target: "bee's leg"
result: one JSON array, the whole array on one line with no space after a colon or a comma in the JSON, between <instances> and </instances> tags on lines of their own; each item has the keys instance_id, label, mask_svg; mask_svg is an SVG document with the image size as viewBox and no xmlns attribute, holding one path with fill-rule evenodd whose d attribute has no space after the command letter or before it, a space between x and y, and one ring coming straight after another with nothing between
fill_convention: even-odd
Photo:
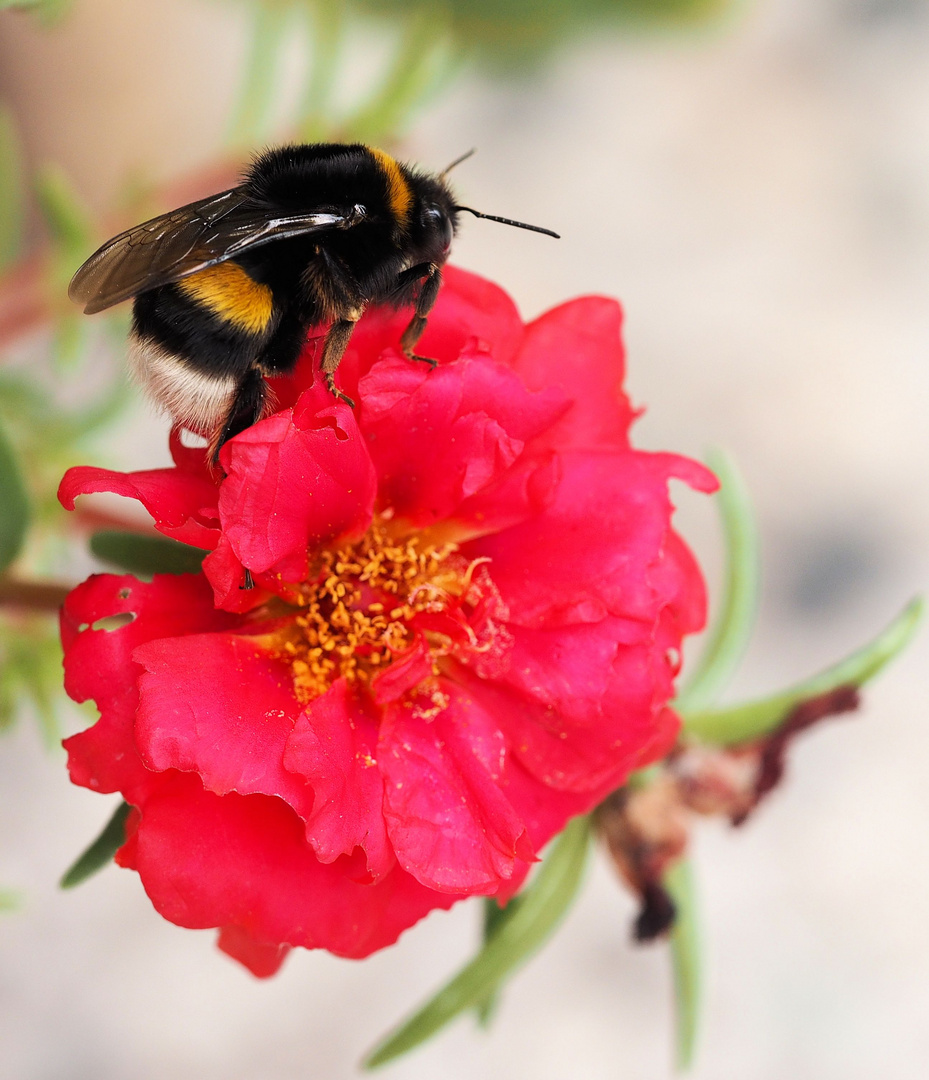
<instances>
[{"instance_id":1,"label":"bee's leg","mask_svg":"<svg viewBox=\"0 0 929 1080\"><path fill-rule=\"evenodd\" d=\"M334 375L345 352L357 321L361 314L360 309L355 319L344 318L334 321L327 332L320 366L328 390L336 397L354 408L355 402L335 386Z\"/></svg>"},{"instance_id":2,"label":"bee's leg","mask_svg":"<svg viewBox=\"0 0 929 1080\"><path fill-rule=\"evenodd\" d=\"M252 367L240 381L225 421L215 432L209 446L210 460L214 465L218 462L219 451L227 441L261 419L263 413L268 391L267 386L260 372Z\"/></svg>"},{"instance_id":3,"label":"bee's leg","mask_svg":"<svg viewBox=\"0 0 929 1080\"><path fill-rule=\"evenodd\" d=\"M441 283L441 269L433 264L425 268L426 277L417 299L414 314L401 337L400 346L403 353L408 359L424 362L435 368L437 361L418 355L413 351L426 328L429 314L437 298Z\"/></svg>"},{"instance_id":4,"label":"bee's leg","mask_svg":"<svg viewBox=\"0 0 929 1080\"><path fill-rule=\"evenodd\" d=\"M420 281L428 276L431 276L434 270L433 264L425 262L415 265L399 273L397 279L395 291L400 292L408 286Z\"/></svg>"}]
</instances>

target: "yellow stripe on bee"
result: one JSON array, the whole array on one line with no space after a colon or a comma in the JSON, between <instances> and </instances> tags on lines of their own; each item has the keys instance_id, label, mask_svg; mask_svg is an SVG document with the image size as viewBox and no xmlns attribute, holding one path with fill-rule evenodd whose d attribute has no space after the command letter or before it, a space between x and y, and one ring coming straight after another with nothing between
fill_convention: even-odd
<instances>
[{"instance_id":1,"label":"yellow stripe on bee","mask_svg":"<svg viewBox=\"0 0 929 1080\"><path fill-rule=\"evenodd\" d=\"M249 333L258 334L265 329L273 314L273 295L269 287L254 280L237 263L225 261L186 277L176 284L189 297L220 318Z\"/></svg>"},{"instance_id":2,"label":"yellow stripe on bee","mask_svg":"<svg viewBox=\"0 0 929 1080\"><path fill-rule=\"evenodd\" d=\"M387 190L388 204L392 213L400 226L405 226L413 200L413 195L409 185L395 159L382 150L369 146L369 151L379 166L387 182Z\"/></svg>"}]
</instances>

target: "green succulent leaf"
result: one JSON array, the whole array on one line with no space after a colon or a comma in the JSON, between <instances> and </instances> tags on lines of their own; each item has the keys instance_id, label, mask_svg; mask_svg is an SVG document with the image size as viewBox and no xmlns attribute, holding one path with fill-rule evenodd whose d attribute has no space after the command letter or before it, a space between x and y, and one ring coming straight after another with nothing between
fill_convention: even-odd
<instances>
[{"instance_id":1,"label":"green succulent leaf","mask_svg":"<svg viewBox=\"0 0 929 1080\"><path fill-rule=\"evenodd\" d=\"M366 1068L378 1067L405 1053L426 1040L458 1015L487 1001L510 974L541 946L567 911L579 888L589 849L590 821L586 816L573 820L553 843L529 885L520 895L519 904L511 916L505 912L478 955L417 1012L381 1041L363 1063Z\"/></svg>"},{"instance_id":2,"label":"green succulent leaf","mask_svg":"<svg viewBox=\"0 0 929 1080\"><path fill-rule=\"evenodd\" d=\"M90 539L90 548L93 554L100 559L128 572L146 575L158 573L182 574L199 572L207 551L164 537L147 536L125 531L103 530L95 533Z\"/></svg>"},{"instance_id":3,"label":"green succulent leaf","mask_svg":"<svg viewBox=\"0 0 929 1080\"><path fill-rule=\"evenodd\" d=\"M757 613L760 585L760 563L758 535L748 491L732 459L721 450L713 450L707 457L707 463L720 480L720 489L717 497L724 537L727 573L718 614L712 632L692 676L679 694L675 705L681 712L696 712L710 706L729 682L746 650Z\"/></svg>"},{"instance_id":4,"label":"green succulent leaf","mask_svg":"<svg viewBox=\"0 0 929 1080\"><path fill-rule=\"evenodd\" d=\"M100 870L110 862L118 849L125 843L125 823L130 810L129 804L123 802L116 810L100 834L63 875L59 884L62 889L73 888Z\"/></svg>"},{"instance_id":5,"label":"green succulent leaf","mask_svg":"<svg viewBox=\"0 0 929 1080\"><path fill-rule=\"evenodd\" d=\"M909 643L921 619L924 605L921 598L915 598L882 633L838 663L783 691L762 699L731 707L682 713L685 735L700 742L722 746L738 744L760 738L775 730L795 707L804 701L830 692L843 686L860 686L872 678Z\"/></svg>"},{"instance_id":6,"label":"green succulent leaf","mask_svg":"<svg viewBox=\"0 0 929 1080\"><path fill-rule=\"evenodd\" d=\"M677 1065L680 1070L687 1070L692 1062L698 1029L702 983L699 927L692 867L689 861L681 859L665 874L663 882L675 906L675 920L670 936L670 943L673 969L676 1013L676 1033Z\"/></svg>"},{"instance_id":7,"label":"green succulent leaf","mask_svg":"<svg viewBox=\"0 0 929 1080\"><path fill-rule=\"evenodd\" d=\"M21 551L30 522L30 506L26 488L14 448L4 430L0 427L0 573L6 570Z\"/></svg>"}]
</instances>

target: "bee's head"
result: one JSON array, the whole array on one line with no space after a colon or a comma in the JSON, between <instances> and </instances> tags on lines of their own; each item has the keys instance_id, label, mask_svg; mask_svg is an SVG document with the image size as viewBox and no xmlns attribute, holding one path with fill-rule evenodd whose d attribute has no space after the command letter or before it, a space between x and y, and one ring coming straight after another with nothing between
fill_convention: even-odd
<instances>
[{"instance_id":1,"label":"bee's head","mask_svg":"<svg viewBox=\"0 0 929 1080\"><path fill-rule=\"evenodd\" d=\"M443 253L443 256L447 257L456 226L455 211L449 206L444 206L432 203L428 203L423 206L421 215L423 231L430 248Z\"/></svg>"},{"instance_id":2,"label":"bee's head","mask_svg":"<svg viewBox=\"0 0 929 1080\"><path fill-rule=\"evenodd\" d=\"M416 178L416 200L409 225L410 240L417 253L417 260L440 265L446 261L457 226L457 213L454 206L454 198L445 184L438 178L421 176Z\"/></svg>"}]
</instances>

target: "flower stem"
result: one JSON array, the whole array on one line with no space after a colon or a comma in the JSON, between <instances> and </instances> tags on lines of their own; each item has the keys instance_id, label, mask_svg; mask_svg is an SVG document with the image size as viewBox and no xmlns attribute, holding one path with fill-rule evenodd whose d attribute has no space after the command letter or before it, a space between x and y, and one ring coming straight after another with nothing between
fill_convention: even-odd
<instances>
[{"instance_id":1,"label":"flower stem","mask_svg":"<svg viewBox=\"0 0 929 1080\"><path fill-rule=\"evenodd\" d=\"M54 582L33 582L23 581L8 577L0 577L0 607L9 607L39 611L57 612L71 590L70 586Z\"/></svg>"}]
</instances>

